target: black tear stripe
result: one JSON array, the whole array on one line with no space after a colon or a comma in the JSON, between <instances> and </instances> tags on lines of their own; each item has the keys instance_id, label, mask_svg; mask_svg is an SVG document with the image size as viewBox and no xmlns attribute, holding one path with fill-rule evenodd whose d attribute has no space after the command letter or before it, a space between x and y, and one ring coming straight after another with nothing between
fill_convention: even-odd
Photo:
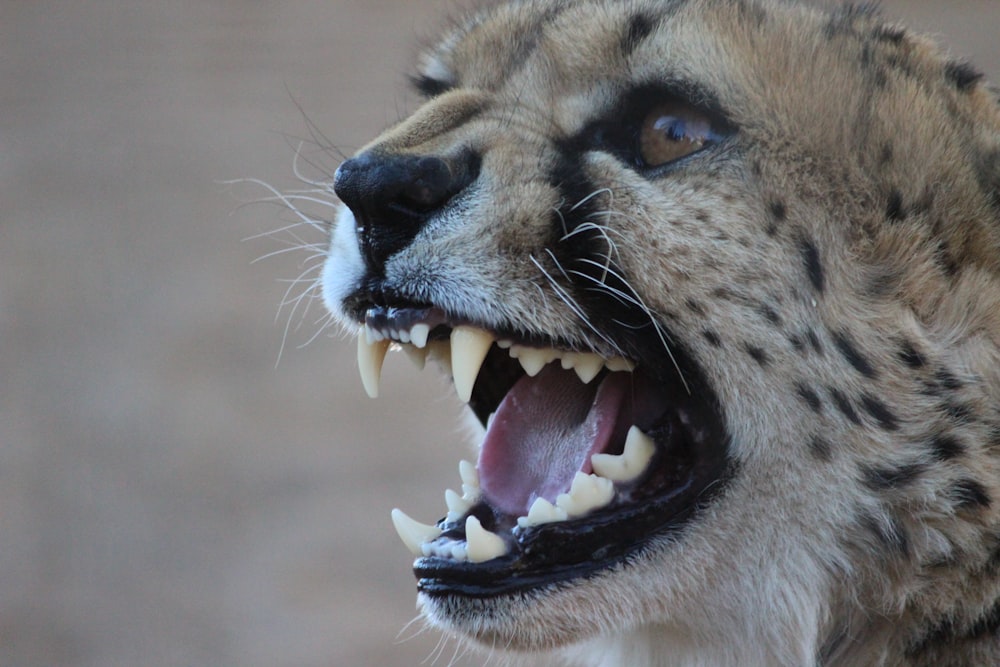
<instances>
[{"instance_id":1,"label":"black tear stripe","mask_svg":"<svg viewBox=\"0 0 1000 667\"><path fill-rule=\"evenodd\" d=\"M544 252L538 259L545 266L551 258L559 265L547 267L548 279L555 281L568 293L590 325L624 347L621 352L639 361L651 350L662 350L663 343L657 325L637 303L638 299L622 270L609 257L608 241L597 228L580 228L585 223L598 218L603 210L603 197L592 195L598 190L582 171L578 152L571 143L559 147L560 157L549 175L548 181L558 192L562 206L550 216L550 240L545 244L552 257ZM629 333L624 341L617 333L624 330Z\"/></svg>"},{"instance_id":2,"label":"black tear stripe","mask_svg":"<svg viewBox=\"0 0 1000 667\"><path fill-rule=\"evenodd\" d=\"M848 363L863 376L873 380L876 376L875 370L868 360L856 347L853 342L845 332L835 332L833 335L834 341L837 348Z\"/></svg>"},{"instance_id":3,"label":"black tear stripe","mask_svg":"<svg viewBox=\"0 0 1000 667\"><path fill-rule=\"evenodd\" d=\"M803 239L800 243L800 249L802 253L804 263L807 274L811 283L817 292L823 293L825 280L824 276L824 272L817 247L811 239Z\"/></svg>"}]
</instances>

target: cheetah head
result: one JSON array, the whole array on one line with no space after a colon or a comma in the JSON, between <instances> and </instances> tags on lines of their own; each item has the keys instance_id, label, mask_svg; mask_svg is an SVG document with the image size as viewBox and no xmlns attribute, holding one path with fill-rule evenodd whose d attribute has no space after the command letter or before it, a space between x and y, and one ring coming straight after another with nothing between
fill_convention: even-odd
<instances>
[{"instance_id":1,"label":"cheetah head","mask_svg":"<svg viewBox=\"0 0 1000 667\"><path fill-rule=\"evenodd\" d=\"M831 13L749 0L536 1L496 5L461 22L424 57L414 83L426 98L419 108L340 166L334 188L343 205L333 225L322 285L327 306L358 336L358 359L365 389L376 396L383 357L392 348L442 367L482 428L475 462L461 464L463 494L449 493L445 518L426 525L395 511L395 527L414 556L420 606L434 624L491 648L573 651L592 664L805 664L852 655L903 655L942 617L973 619L977 602L955 606L961 577L953 568L929 569L962 555L986 560L998 464L969 462L988 434L972 413L997 416L997 187L1000 134L995 102L970 68L946 60L932 44L855 7Z\"/></svg>"}]
</instances>

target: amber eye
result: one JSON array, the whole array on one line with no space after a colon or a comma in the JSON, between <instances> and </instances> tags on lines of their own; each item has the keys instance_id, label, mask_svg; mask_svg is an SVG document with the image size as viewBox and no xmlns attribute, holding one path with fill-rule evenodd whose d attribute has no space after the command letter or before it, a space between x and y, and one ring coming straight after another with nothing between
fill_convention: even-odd
<instances>
[{"instance_id":1,"label":"amber eye","mask_svg":"<svg viewBox=\"0 0 1000 667\"><path fill-rule=\"evenodd\" d=\"M714 129L710 118L697 110L680 103L666 102L657 105L651 109L642 122L639 138L639 154L646 166L655 167L671 162L693 153L718 140L720 136Z\"/></svg>"}]
</instances>

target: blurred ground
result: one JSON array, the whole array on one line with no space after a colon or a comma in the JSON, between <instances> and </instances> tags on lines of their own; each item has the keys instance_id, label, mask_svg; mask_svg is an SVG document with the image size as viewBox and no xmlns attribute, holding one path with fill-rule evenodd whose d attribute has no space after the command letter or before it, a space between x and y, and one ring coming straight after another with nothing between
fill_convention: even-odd
<instances>
[{"instance_id":1,"label":"blurred ground","mask_svg":"<svg viewBox=\"0 0 1000 667\"><path fill-rule=\"evenodd\" d=\"M421 36L432 33L447 2L389 0L128 2L124 0L0 2L0 457L0 666L414 666L433 653L439 639L434 632L400 643L396 637L413 616L414 587L407 554L391 530L387 511L397 504L424 520L441 514L443 488L457 484L456 402L423 389L430 378L391 360L382 400L364 400L350 343L323 336L301 348L317 330L321 309L275 315L288 284L280 283L311 268L306 251L250 262L283 247L279 239L240 240L282 226L289 215L265 204L240 208L240 202L266 195L260 188L220 186L223 179L253 176L286 190L299 186L290 170L297 140L311 131L297 104L330 142L349 152L411 105L401 83ZM941 35L957 54L969 55L996 80L1000 75L996 0L953 2L885 1L886 12ZM335 154L306 150L321 177L336 167ZM294 325L277 366L285 323ZM449 664L455 646L448 644L436 664ZM484 658L466 656L455 665L480 665Z\"/></svg>"}]
</instances>

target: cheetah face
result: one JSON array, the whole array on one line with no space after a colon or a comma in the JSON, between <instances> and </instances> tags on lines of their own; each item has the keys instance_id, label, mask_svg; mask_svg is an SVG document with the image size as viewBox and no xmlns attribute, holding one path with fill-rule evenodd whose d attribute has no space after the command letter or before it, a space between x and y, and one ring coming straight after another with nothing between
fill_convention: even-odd
<instances>
[{"instance_id":1,"label":"cheetah face","mask_svg":"<svg viewBox=\"0 0 1000 667\"><path fill-rule=\"evenodd\" d=\"M880 462L906 428L905 416L877 383L901 384L879 359L897 358L901 339L918 358L930 338L888 323L901 306L891 293L857 298L873 278L925 251L923 245L873 241L871 230L885 212L899 216L921 184L916 178L891 188L871 174L891 144L899 151L929 108L879 122L871 117L869 64L883 57L861 42L881 31L888 50L904 41L863 11L833 17L808 10L738 1L515 2L477 14L453 30L424 58L415 82L426 98L419 109L339 166L335 191L343 205L332 228L323 284L325 303L356 335L363 387L376 397L383 358L392 349L443 368L483 429L474 463L461 463L462 494L448 492L446 515L434 524L419 523L397 509L392 521L413 555L421 607L431 622L485 645L538 650L654 632L678 654L726 644L736 652L711 664L810 664L836 607L865 597L849 580L868 568L872 543L891 544L901 531L863 485L843 483L859 473L837 450L851 446Z\"/></svg>"}]
</instances>

